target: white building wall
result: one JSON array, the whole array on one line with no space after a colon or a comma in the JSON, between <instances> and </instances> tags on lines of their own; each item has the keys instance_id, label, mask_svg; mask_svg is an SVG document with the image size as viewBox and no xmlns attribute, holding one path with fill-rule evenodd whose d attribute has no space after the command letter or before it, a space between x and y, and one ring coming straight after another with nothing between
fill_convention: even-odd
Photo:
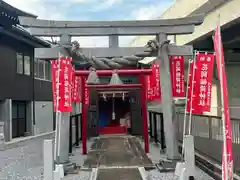
<instances>
[{"instance_id":1,"label":"white building wall","mask_svg":"<svg viewBox=\"0 0 240 180\"><path fill-rule=\"evenodd\" d=\"M0 122L2 122L5 124L1 124L4 126L4 137L5 141L11 141L12 139L12 100L10 99L5 99L7 100L0 101Z\"/></svg>"},{"instance_id":2,"label":"white building wall","mask_svg":"<svg viewBox=\"0 0 240 180\"><path fill-rule=\"evenodd\" d=\"M174 4L163 13L160 17L162 19L166 19L181 18L187 16L195 11L209 1L210 0L176 0Z\"/></svg>"},{"instance_id":3,"label":"white building wall","mask_svg":"<svg viewBox=\"0 0 240 180\"><path fill-rule=\"evenodd\" d=\"M183 45L189 43L190 43L195 40L202 37L207 34L212 32L220 22L221 27L222 26L239 19L240 17L240 13L239 8L240 4L240 0L230 0L232 1L227 1L219 7L206 14L205 17L203 24L199 25L201 26L196 26L195 29L194 33L193 33L189 35L181 35L177 36L177 44L179 45ZM219 17L220 14L220 19Z\"/></svg>"},{"instance_id":4,"label":"white building wall","mask_svg":"<svg viewBox=\"0 0 240 180\"><path fill-rule=\"evenodd\" d=\"M35 123L36 123L34 128L35 134L35 135L38 134L50 132L54 131L53 130L53 106L52 101L36 101L35 104Z\"/></svg>"},{"instance_id":5,"label":"white building wall","mask_svg":"<svg viewBox=\"0 0 240 180\"><path fill-rule=\"evenodd\" d=\"M158 20L159 19L169 19L186 17L192 13L197 10L209 1L210 0L176 0L163 14L159 14ZM154 36L138 36L131 42L131 46L136 47L141 46L145 46L147 42L148 41L155 38ZM173 37L168 37L172 40Z\"/></svg>"}]
</instances>

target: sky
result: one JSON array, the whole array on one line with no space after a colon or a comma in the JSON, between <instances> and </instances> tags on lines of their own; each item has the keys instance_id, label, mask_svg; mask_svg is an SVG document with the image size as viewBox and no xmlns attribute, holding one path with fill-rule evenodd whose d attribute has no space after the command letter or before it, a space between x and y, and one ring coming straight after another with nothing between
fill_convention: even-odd
<instances>
[{"instance_id":1,"label":"sky","mask_svg":"<svg viewBox=\"0 0 240 180\"><path fill-rule=\"evenodd\" d=\"M102 21L107 20L144 20L155 19L161 15L173 2L173 0L4 0L8 3L17 8L30 13L37 15L39 19L60 20L77 20L81 21L102 20ZM73 38L79 41L82 47L108 47L108 37L79 37L77 38ZM135 37L121 37L119 41L120 46L127 46Z\"/></svg>"}]
</instances>

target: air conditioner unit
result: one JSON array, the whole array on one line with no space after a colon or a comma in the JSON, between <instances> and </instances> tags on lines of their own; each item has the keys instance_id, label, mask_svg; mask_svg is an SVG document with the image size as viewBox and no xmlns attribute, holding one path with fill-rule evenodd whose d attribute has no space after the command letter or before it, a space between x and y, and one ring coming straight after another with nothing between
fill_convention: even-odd
<instances>
[{"instance_id":1,"label":"air conditioner unit","mask_svg":"<svg viewBox=\"0 0 240 180\"><path fill-rule=\"evenodd\" d=\"M175 98L173 99L173 103L176 105L185 105L186 98L184 97L182 98Z\"/></svg>"}]
</instances>

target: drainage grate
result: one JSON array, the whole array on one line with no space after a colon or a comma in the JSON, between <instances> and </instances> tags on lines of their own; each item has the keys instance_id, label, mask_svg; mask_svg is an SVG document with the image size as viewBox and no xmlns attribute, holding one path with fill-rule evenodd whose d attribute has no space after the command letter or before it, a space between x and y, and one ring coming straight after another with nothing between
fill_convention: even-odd
<instances>
[{"instance_id":1,"label":"drainage grate","mask_svg":"<svg viewBox=\"0 0 240 180\"><path fill-rule=\"evenodd\" d=\"M142 180L141 174L140 173L138 169L128 168L130 169L125 168L121 169L118 168L114 169L99 169L98 171L97 180Z\"/></svg>"}]
</instances>

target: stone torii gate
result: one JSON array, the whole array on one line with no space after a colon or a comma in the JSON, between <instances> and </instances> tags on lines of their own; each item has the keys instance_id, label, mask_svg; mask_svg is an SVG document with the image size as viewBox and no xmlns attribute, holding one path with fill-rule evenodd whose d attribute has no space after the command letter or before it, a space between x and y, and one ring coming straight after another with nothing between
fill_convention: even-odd
<instances>
[{"instance_id":1,"label":"stone torii gate","mask_svg":"<svg viewBox=\"0 0 240 180\"><path fill-rule=\"evenodd\" d=\"M157 61L160 65L160 79L162 95L162 105L166 143L166 153L169 160L179 159L178 144L175 135L175 129L173 121L171 84L169 62L169 55L176 55L191 56L193 52L192 46L180 46L172 45L167 39L167 35L174 35L189 34L193 33L196 25L201 25L205 17L202 15L176 19L146 20L148 21L64 21L42 20L33 18L19 17L20 23L24 27L29 28L31 34L35 36L41 36L50 37L55 36L60 37L60 44L51 48L35 48L35 58L52 60L53 59L58 59L60 53L63 55L73 57L73 63L80 68L93 67L97 69L115 69L127 66L136 66L138 61L146 57L157 57ZM109 48L81 48L78 43L70 41L73 36L109 36ZM118 36L131 36L134 35L155 35L157 39L149 42L146 47L119 47ZM68 157L69 113L63 113L61 123L64 124L65 128L61 128L61 135L60 162L64 163L68 161Z\"/></svg>"}]
</instances>

